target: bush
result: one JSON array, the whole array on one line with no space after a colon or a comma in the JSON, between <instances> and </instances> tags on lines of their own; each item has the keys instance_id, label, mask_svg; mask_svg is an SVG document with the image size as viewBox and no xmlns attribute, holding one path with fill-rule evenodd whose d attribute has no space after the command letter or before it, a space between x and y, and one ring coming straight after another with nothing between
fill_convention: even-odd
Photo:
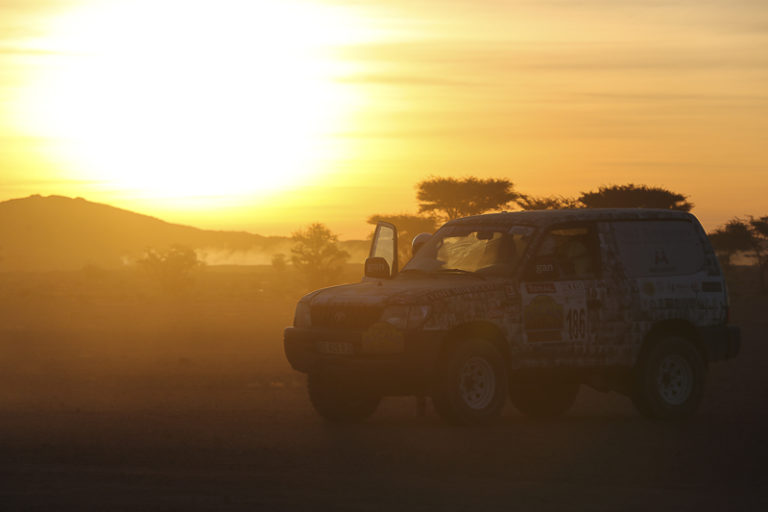
<instances>
[{"instance_id":1,"label":"bush","mask_svg":"<svg viewBox=\"0 0 768 512\"><path fill-rule=\"evenodd\" d=\"M171 292L178 292L188 289L194 281L193 276L204 264L198 257L197 253L193 249L183 246L175 245L164 251L149 248L137 263L142 269L164 289Z\"/></svg>"}]
</instances>

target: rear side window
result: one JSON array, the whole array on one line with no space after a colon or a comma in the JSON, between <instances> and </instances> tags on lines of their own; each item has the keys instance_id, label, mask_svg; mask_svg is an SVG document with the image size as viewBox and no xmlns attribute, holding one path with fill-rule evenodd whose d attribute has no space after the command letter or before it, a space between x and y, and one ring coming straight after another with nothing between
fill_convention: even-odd
<instances>
[{"instance_id":1,"label":"rear side window","mask_svg":"<svg viewBox=\"0 0 768 512\"><path fill-rule=\"evenodd\" d=\"M594 279L599 273L599 261L594 225L569 225L555 227L551 229L544 235L526 275L526 280L569 280Z\"/></svg>"},{"instance_id":2,"label":"rear side window","mask_svg":"<svg viewBox=\"0 0 768 512\"><path fill-rule=\"evenodd\" d=\"M630 277L642 277L684 275L695 273L703 268L705 262L703 247L692 223L685 221L627 221L612 223L614 233L618 248L619 255Z\"/></svg>"}]
</instances>

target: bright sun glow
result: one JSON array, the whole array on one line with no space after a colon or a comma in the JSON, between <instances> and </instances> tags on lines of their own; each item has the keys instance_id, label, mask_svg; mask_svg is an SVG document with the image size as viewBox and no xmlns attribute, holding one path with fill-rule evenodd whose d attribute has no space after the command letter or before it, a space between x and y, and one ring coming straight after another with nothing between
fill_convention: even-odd
<instances>
[{"instance_id":1,"label":"bright sun glow","mask_svg":"<svg viewBox=\"0 0 768 512\"><path fill-rule=\"evenodd\" d=\"M339 8L287 1L237 1L201 2L189 1L135 1L98 3L56 19L52 33L39 43L59 52L28 89L19 114L27 131L61 140L69 170L83 174L78 177L150 196L181 199L199 196L264 195L305 181L321 172L324 163L334 156L331 133L340 130L358 100L332 78L347 71L331 57L333 47L358 42L369 36L359 20Z\"/></svg>"}]
</instances>

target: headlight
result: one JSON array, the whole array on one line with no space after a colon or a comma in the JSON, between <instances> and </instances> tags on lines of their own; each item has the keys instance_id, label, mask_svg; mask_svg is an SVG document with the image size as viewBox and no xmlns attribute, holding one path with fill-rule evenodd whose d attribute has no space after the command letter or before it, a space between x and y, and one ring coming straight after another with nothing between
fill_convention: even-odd
<instances>
[{"instance_id":1,"label":"headlight","mask_svg":"<svg viewBox=\"0 0 768 512\"><path fill-rule=\"evenodd\" d=\"M401 330L418 328L424 323L430 311L430 307L426 305L416 305L412 306L404 305L394 305L386 308L382 314L380 320L389 324Z\"/></svg>"},{"instance_id":2,"label":"headlight","mask_svg":"<svg viewBox=\"0 0 768 512\"><path fill-rule=\"evenodd\" d=\"M295 312L294 321L294 327L311 327L311 309L309 303L300 301L297 305Z\"/></svg>"}]
</instances>

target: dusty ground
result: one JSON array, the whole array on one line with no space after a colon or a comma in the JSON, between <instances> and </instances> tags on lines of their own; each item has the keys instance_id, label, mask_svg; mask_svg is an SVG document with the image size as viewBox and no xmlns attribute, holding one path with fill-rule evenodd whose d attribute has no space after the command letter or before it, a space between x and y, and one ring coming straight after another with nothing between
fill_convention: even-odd
<instances>
[{"instance_id":1,"label":"dusty ground","mask_svg":"<svg viewBox=\"0 0 768 512\"><path fill-rule=\"evenodd\" d=\"M171 301L117 286L107 302L103 291L91 296L87 287L42 294L34 288L20 300L18 285L5 283L8 292L0 302L0 510L392 510L765 510L768 504L768 300L736 293L733 317L744 329L743 352L737 360L712 366L706 399L696 420L681 424L651 422L637 415L626 398L583 389L578 402L566 419L550 422L529 421L509 408L498 425L488 428L460 428L443 425L432 410L419 417L414 399L389 399L369 422L355 426L330 426L312 414L300 375L291 372L281 356L280 327L290 321L292 297L260 299L260 285L247 281L234 287L226 307L214 294ZM28 311L33 305L49 313L37 317Z\"/></svg>"}]
</instances>

